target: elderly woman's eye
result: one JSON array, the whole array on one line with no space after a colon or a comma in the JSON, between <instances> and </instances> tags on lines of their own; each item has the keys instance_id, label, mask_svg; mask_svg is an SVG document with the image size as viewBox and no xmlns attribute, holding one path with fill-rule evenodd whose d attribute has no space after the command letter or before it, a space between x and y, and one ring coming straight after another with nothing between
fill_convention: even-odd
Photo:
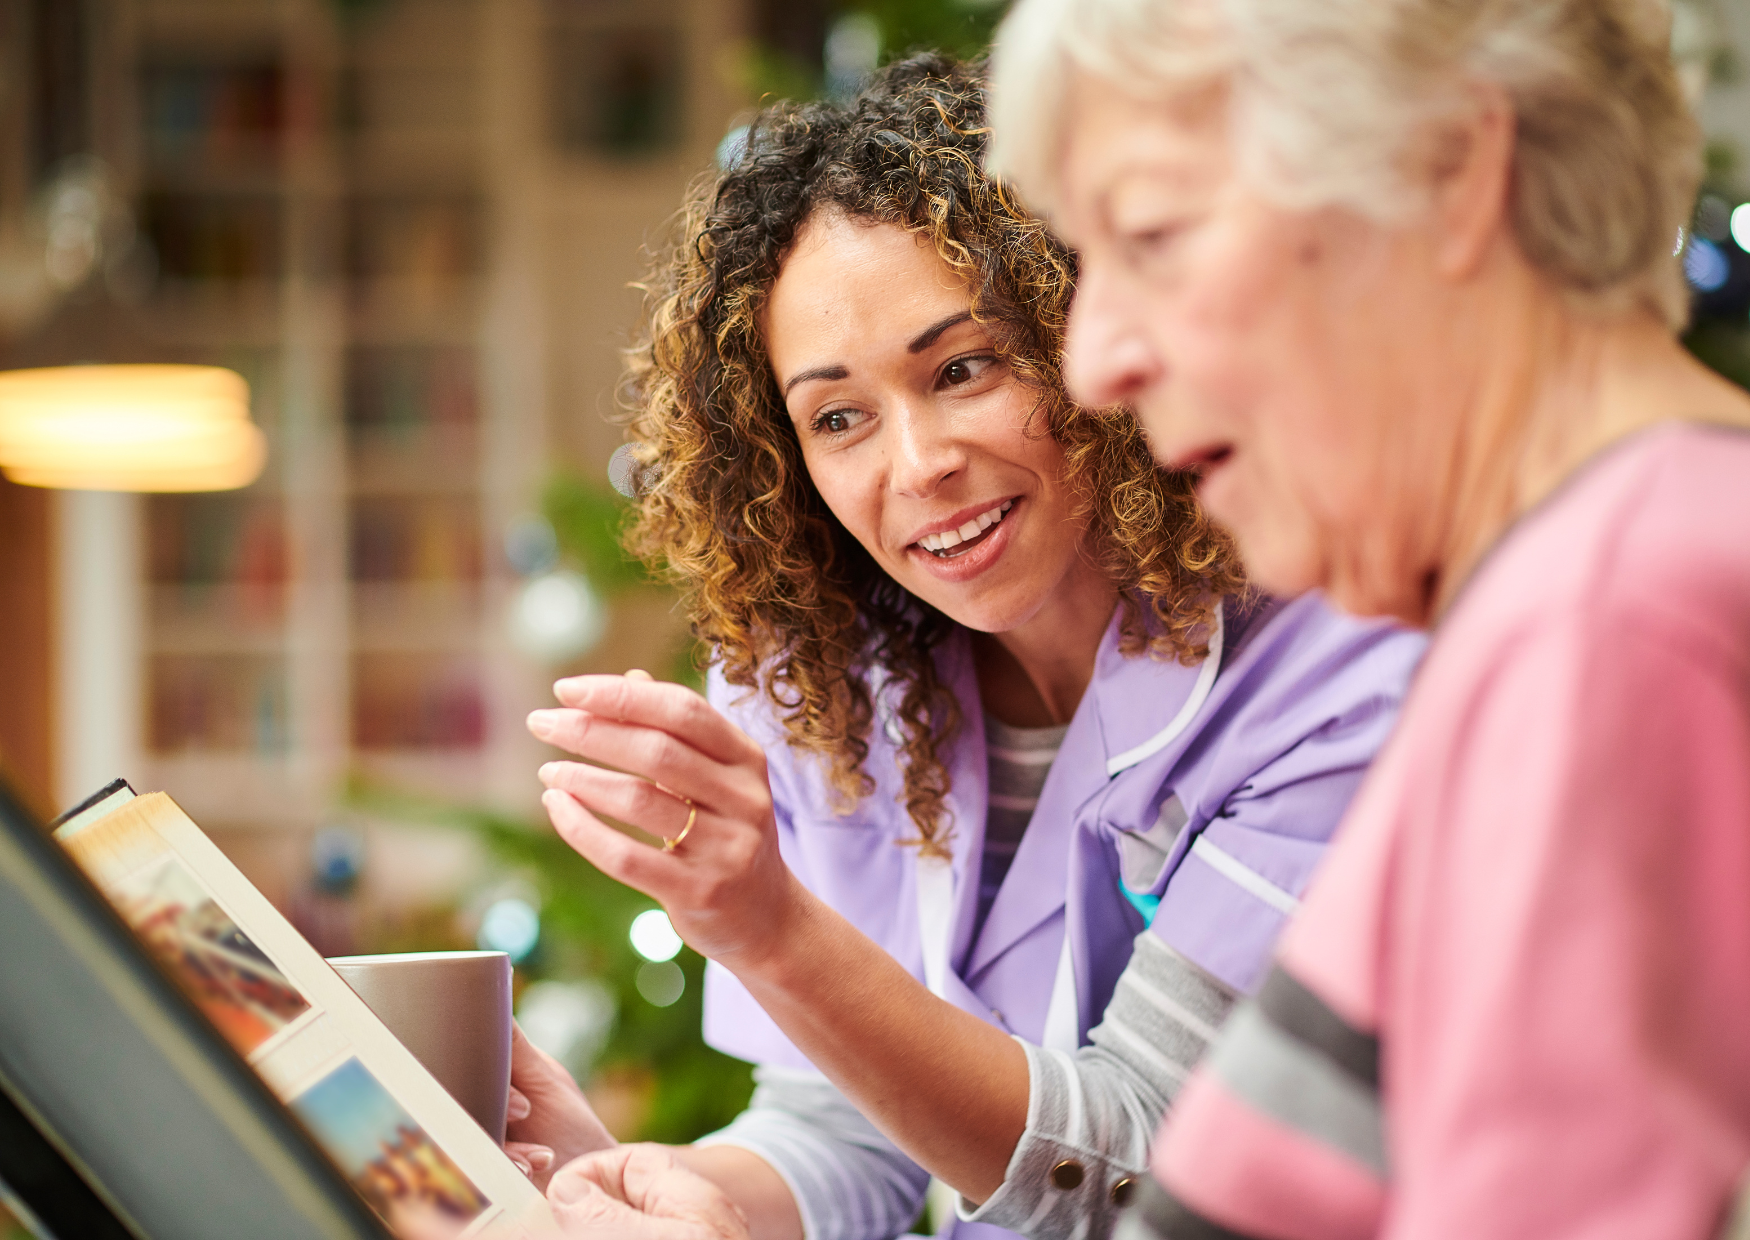
<instances>
[{"instance_id":1,"label":"elderly woman's eye","mask_svg":"<svg viewBox=\"0 0 1750 1240\"><path fill-rule=\"evenodd\" d=\"M1165 224L1156 226L1134 228L1120 235L1122 248L1131 263L1142 261L1161 255L1181 233L1181 228L1175 225Z\"/></svg>"}]
</instances>

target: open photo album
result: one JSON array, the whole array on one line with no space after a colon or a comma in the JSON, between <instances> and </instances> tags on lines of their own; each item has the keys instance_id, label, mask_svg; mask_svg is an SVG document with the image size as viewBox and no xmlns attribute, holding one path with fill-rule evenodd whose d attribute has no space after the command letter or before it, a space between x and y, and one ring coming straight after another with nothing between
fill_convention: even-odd
<instances>
[{"instance_id":1,"label":"open photo album","mask_svg":"<svg viewBox=\"0 0 1750 1240\"><path fill-rule=\"evenodd\" d=\"M138 796L120 780L56 824L53 838L132 932L133 942L243 1060L325 1158L390 1231L401 1236L513 1237L549 1233L552 1223L543 1198L488 1135L392 1034L315 950L165 793ZM0 1019L0 1086L29 1108L32 1080L11 1079L31 1067L9 1064L13 1036ZM79 1143L64 1132L53 1139L66 1148ZM57 1132L54 1116L42 1115L39 1126ZM0 883L10 877L0 856ZM62 1148L77 1161L81 1150ZM0 992L0 1006L15 998Z\"/></svg>"}]
</instances>

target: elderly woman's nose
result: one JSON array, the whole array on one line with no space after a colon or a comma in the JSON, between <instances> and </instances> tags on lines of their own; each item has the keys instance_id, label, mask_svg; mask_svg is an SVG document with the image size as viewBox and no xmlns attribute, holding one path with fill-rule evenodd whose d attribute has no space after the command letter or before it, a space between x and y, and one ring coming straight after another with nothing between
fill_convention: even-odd
<instances>
[{"instance_id":1,"label":"elderly woman's nose","mask_svg":"<svg viewBox=\"0 0 1750 1240\"><path fill-rule=\"evenodd\" d=\"M892 472L893 487L902 494L926 496L966 464L965 446L953 433L949 421L937 410L907 405L898 409L892 418L896 431L897 443Z\"/></svg>"},{"instance_id":2,"label":"elderly woman's nose","mask_svg":"<svg viewBox=\"0 0 1750 1240\"><path fill-rule=\"evenodd\" d=\"M1091 263L1083 272L1068 318L1063 374L1072 399L1085 406L1101 407L1130 401L1162 376L1163 367L1133 309Z\"/></svg>"}]
</instances>

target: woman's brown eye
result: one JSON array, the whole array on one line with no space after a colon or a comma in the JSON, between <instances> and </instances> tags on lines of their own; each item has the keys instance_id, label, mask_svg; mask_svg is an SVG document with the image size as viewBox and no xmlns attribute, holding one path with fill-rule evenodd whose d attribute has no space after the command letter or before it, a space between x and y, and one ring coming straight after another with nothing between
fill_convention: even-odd
<instances>
[{"instance_id":1,"label":"woman's brown eye","mask_svg":"<svg viewBox=\"0 0 1750 1240\"><path fill-rule=\"evenodd\" d=\"M965 362L957 361L951 363L945 368L944 377L949 384L956 385L968 381L971 377L971 370Z\"/></svg>"}]
</instances>

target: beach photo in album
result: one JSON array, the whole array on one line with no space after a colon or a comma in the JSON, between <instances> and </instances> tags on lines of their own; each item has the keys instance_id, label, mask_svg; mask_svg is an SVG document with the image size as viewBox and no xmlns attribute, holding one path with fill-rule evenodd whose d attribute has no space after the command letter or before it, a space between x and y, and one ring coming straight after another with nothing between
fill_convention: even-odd
<instances>
[{"instance_id":1,"label":"beach photo in album","mask_svg":"<svg viewBox=\"0 0 1750 1240\"><path fill-rule=\"evenodd\" d=\"M490 1202L358 1059L352 1057L289 1103L294 1111L375 1210L399 1233L418 1231L420 1223L435 1219L452 1227L476 1218Z\"/></svg>"},{"instance_id":2,"label":"beach photo in album","mask_svg":"<svg viewBox=\"0 0 1750 1240\"><path fill-rule=\"evenodd\" d=\"M310 1008L309 1003L174 855L166 855L162 861L115 883L108 892L119 912L185 991L242 1054L250 1054Z\"/></svg>"}]
</instances>

